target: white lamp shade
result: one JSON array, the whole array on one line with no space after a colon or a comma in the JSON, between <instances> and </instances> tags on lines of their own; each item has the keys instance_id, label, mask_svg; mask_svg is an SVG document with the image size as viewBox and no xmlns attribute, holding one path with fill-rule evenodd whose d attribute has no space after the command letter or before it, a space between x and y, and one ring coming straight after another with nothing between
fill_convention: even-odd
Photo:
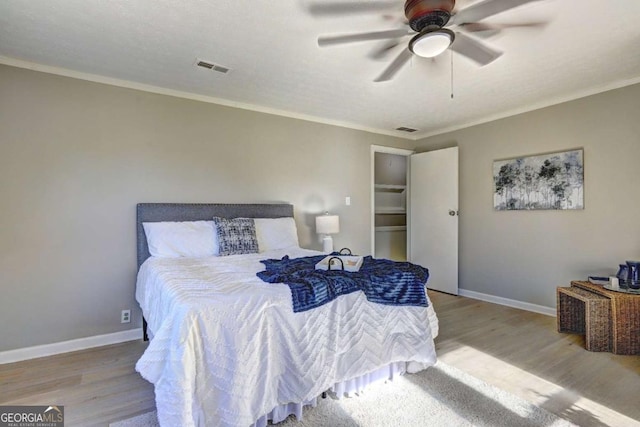
<instances>
[{"instance_id":1,"label":"white lamp shade","mask_svg":"<svg viewBox=\"0 0 640 427\"><path fill-rule=\"evenodd\" d=\"M339 216L335 215L324 215L316 217L316 234L334 234L339 233Z\"/></svg>"}]
</instances>

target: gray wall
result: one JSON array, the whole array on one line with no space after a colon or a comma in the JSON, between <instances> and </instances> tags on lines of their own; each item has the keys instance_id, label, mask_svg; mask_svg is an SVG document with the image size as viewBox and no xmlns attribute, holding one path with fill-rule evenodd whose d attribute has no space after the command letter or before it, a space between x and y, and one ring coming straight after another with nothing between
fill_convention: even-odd
<instances>
[{"instance_id":1,"label":"gray wall","mask_svg":"<svg viewBox=\"0 0 640 427\"><path fill-rule=\"evenodd\" d=\"M341 233L334 237L336 246L347 246L364 255L370 251L369 197L370 144L427 150L456 145L460 146L460 288L552 307L555 303L555 287L594 273L612 274L620 261L640 257L640 202L637 195L640 177L640 85L633 86L411 143L390 137L82 81L0 65L0 290L0 351L119 331L140 326L140 317L134 298L135 270L135 204L139 202L289 202L295 205L301 246L320 249L313 227L314 214L327 210L341 215ZM492 206L492 160L568 149L583 147L585 155L585 211L495 212ZM120 309L134 309L133 323L119 324ZM346 195L352 196L352 206L343 206Z\"/></svg>"},{"instance_id":2,"label":"gray wall","mask_svg":"<svg viewBox=\"0 0 640 427\"><path fill-rule=\"evenodd\" d=\"M550 307L555 307L555 287L569 285L570 280L584 279L591 274L615 274L618 264L628 259L640 259L640 85L635 85L547 108L425 139L416 143L418 152L458 145L460 150L460 236L459 255L460 287L464 289ZM492 195L492 160L584 147L585 181L585 209L580 211L494 211Z\"/></svg>"},{"instance_id":3,"label":"gray wall","mask_svg":"<svg viewBox=\"0 0 640 427\"><path fill-rule=\"evenodd\" d=\"M135 205L139 202L286 202L293 203L302 247L321 249L314 231L314 215L328 210L341 216L341 233L334 236L336 247L348 246L362 255L370 252L370 144L408 148L408 141L358 131L82 81L0 65L0 288L0 351L108 333L140 326L140 315L134 297L136 267L135 244ZM120 310L133 308L133 323L120 325ZM352 196L352 206L344 206L344 196Z\"/></svg>"}]
</instances>

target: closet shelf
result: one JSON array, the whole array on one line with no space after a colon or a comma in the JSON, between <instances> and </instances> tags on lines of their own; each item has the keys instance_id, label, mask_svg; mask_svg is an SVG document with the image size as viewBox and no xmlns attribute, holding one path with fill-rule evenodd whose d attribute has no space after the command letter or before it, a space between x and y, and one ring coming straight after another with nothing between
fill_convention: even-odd
<instances>
[{"instance_id":1,"label":"closet shelf","mask_svg":"<svg viewBox=\"0 0 640 427\"><path fill-rule=\"evenodd\" d=\"M376 232L389 232L402 231L406 231L406 225L401 225L403 226L376 226L375 229Z\"/></svg>"},{"instance_id":2,"label":"closet shelf","mask_svg":"<svg viewBox=\"0 0 640 427\"><path fill-rule=\"evenodd\" d=\"M406 189L406 185L383 184L382 184L375 184L375 190L379 192L390 192L401 193L405 191Z\"/></svg>"},{"instance_id":3,"label":"closet shelf","mask_svg":"<svg viewBox=\"0 0 640 427\"><path fill-rule=\"evenodd\" d=\"M375 214L406 214L406 208L402 207L376 207L375 210Z\"/></svg>"}]
</instances>

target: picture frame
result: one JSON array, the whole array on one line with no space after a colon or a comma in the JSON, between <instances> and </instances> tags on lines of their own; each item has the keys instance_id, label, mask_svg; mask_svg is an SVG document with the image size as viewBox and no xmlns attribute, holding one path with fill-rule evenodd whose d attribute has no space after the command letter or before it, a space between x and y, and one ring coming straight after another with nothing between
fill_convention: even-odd
<instances>
[{"instance_id":1,"label":"picture frame","mask_svg":"<svg viewBox=\"0 0 640 427\"><path fill-rule=\"evenodd\" d=\"M582 148L573 150L535 155L493 161L493 175L494 185L493 189L494 209L499 211L512 210L577 210L584 209L584 155Z\"/></svg>"}]
</instances>

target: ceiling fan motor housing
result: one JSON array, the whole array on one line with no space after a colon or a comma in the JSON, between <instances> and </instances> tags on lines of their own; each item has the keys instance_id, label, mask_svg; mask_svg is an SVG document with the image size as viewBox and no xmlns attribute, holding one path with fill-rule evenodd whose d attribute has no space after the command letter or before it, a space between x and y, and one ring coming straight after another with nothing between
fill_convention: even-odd
<instances>
[{"instance_id":1,"label":"ceiling fan motor housing","mask_svg":"<svg viewBox=\"0 0 640 427\"><path fill-rule=\"evenodd\" d=\"M406 0L404 8L405 10L405 15L409 22L410 27L417 32L421 32L426 29L438 29L444 27L450 19L451 13L455 5L455 0Z\"/></svg>"}]
</instances>

